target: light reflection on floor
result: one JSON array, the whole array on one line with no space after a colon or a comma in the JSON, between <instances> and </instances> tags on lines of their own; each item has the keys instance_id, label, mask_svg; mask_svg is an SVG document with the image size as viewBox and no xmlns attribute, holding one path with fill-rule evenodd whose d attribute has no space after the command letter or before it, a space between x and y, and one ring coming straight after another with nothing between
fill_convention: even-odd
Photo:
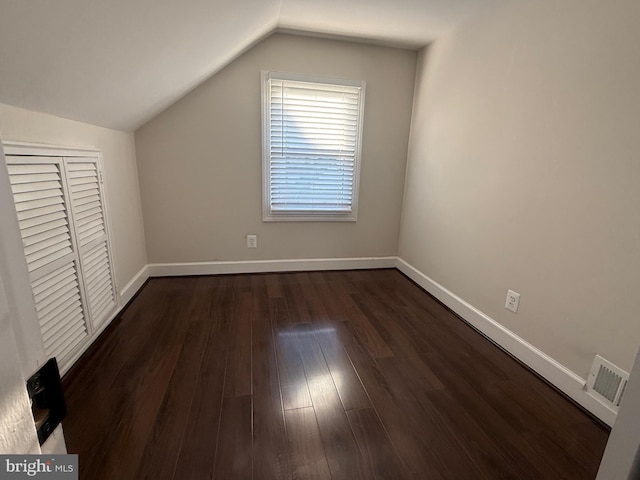
<instances>
[{"instance_id":1,"label":"light reflection on floor","mask_svg":"<svg viewBox=\"0 0 640 480\"><path fill-rule=\"evenodd\" d=\"M330 370L325 360L324 368L325 372L321 373L318 372L314 373L305 368L306 382L293 386L293 388L299 390L296 395L303 398L307 395L307 389L315 399L314 404L316 410L329 406L329 402L317 401L323 397L330 398L336 398L336 392L340 392L340 390L343 385L343 376L341 370ZM322 350L316 340L316 336L322 336L322 340L325 347L328 343L330 349L342 348L338 338L337 330L333 327L314 327L304 323L305 328L295 327L292 329L281 331L277 333L279 343L285 348L290 348L294 345L299 352L303 346L303 342L310 341L314 342L320 352Z\"/></svg>"}]
</instances>

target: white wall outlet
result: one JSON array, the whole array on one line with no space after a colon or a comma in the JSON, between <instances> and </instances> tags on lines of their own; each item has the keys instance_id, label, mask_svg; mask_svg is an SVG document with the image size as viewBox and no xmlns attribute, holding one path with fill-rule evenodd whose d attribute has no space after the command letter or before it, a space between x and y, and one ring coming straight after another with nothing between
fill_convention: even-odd
<instances>
[{"instance_id":1,"label":"white wall outlet","mask_svg":"<svg viewBox=\"0 0 640 480\"><path fill-rule=\"evenodd\" d=\"M257 248L257 235L248 235L246 236L247 248Z\"/></svg>"},{"instance_id":2,"label":"white wall outlet","mask_svg":"<svg viewBox=\"0 0 640 480\"><path fill-rule=\"evenodd\" d=\"M505 308L515 313L517 313L519 305L520 298L520 294L512 290L508 290L507 293L505 305Z\"/></svg>"}]
</instances>

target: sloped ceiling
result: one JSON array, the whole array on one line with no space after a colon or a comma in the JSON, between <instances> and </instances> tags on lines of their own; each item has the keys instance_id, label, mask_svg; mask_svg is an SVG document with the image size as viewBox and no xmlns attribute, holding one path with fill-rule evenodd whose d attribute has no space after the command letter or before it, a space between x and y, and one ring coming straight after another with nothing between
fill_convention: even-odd
<instances>
[{"instance_id":1,"label":"sloped ceiling","mask_svg":"<svg viewBox=\"0 0 640 480\"><path fill-rule=\"evenodd\" d=\"M346 36L416 48L427 44L489 0L146 0L0 0L0 102L110 128L129 131L136 129L221 68L250 46L279 27L322 34Z\"/></svg>"}]
</instances>

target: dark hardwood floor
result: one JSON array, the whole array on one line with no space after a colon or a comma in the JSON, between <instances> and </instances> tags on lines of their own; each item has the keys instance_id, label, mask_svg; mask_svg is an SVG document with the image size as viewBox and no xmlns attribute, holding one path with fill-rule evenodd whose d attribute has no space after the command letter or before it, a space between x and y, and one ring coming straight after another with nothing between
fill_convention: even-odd
<instances>
[{"instance_id":1,"label":"dark hardwood floor","mask_svg":"<svg viewBox=\"0 0 640 480\"><path fill-rule=\"evenodd\" d=\"M594 479L609 434L591 418L395 270L377 270L153 279L63 381L68 407L64 428L69 452L80 454L80 479L409 479Z\"/></svg>"}]
</instances>

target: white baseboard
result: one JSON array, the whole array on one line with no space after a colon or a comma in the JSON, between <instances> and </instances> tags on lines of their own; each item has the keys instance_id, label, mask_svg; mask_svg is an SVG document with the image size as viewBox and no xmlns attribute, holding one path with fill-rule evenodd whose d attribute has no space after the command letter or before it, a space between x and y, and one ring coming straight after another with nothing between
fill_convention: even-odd
<instances>
[{"instance_id":1,"label":"white baseboard","mask_svg":"<svg viewBox=\"0 0 640 480\"><path fill-rule=\"evenodd\" d=\"M204 275L279 272L363 269L386 268L392 268L396 266L396 257L362 257L359 258L296 259L276 260L236 261L226 261L208 262L148 264L149 275L152 277L173 276Z\"/></svg>"},{"instance_id":2,"label":"white baseboard","mask_svg":"<svg viewBox=\"0 0 640 480\"><path fill-rule=\"evenodd\" d=\"M94 338L104 330L138 291L149 277L254 273L388 268L395 267L452 310L468 323L545 379L569 397L608 425L613 426L617 414L593 398L585 390L586 380L575 373L497 322L490 317L430 278L400 258L396 257L362 257L355 258L300 259L179 263L150 264L143 267L121 291L119 307L108 320L102 324ZM89 345L68 362L67 370Z\"/></svg>"},{"instance_id":3,"label":"white baseboard","mask_svg":"<svg viewBox=\"0 0 640 480\"><path fill-rule=\"evenodd\" d=\"M400 258L397 258L396 268L461 317L468 323L545 379L565 394L605 423L612 427L617 414L600 403L587 393L585 389L586 381L581 377L500 324L487 315L430 278Z\"/></svg>"},{"instance_id":4,"label":"white baseboard","mask_svg":"<svg viewBox=\"0 0 640 480\"><path fill-rule=\"evenodd\" d=\"M149 266L145 264L140 270L120 291L119 294L120 300L119 305L122 309L133 297L140 289L149 277Z\"/></svg>"}]
</instances>

